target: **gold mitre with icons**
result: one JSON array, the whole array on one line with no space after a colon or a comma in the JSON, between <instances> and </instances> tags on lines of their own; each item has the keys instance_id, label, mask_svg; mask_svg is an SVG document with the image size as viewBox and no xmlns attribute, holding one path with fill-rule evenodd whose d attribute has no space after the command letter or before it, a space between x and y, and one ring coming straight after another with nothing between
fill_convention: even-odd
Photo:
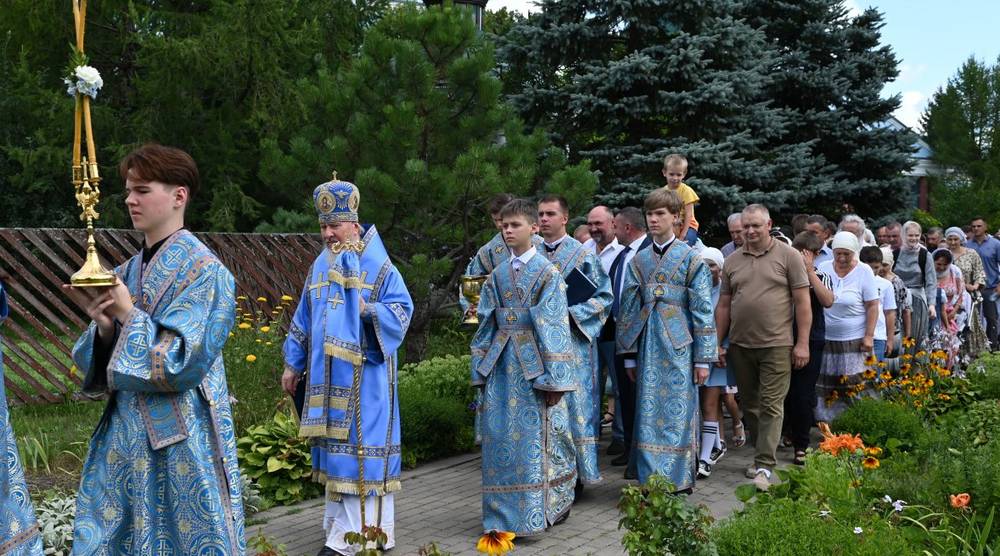
<instances>
[{"instance_id":1,"label":"gold mitre with icons","mask_svg":"<svg viewBox=\"0 0 1000 556\"><path fill-rule=\"evenodd\" d=\"M360 194L358 188L352 183L338 179L335 171L331 180L316 187L314 191L314 202L320 223L347 222L358 222L358 210L360 202Z\"/></svg>"}]
</instances>

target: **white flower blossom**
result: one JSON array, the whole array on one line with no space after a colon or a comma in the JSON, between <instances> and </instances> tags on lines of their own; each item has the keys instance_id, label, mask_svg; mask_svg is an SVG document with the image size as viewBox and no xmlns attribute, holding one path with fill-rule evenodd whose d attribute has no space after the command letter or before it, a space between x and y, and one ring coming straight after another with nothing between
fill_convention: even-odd
<instances>
[{"instance_id":1,"label":"white flower blossom","mask_svg":"<svg viewBox=\"0 0 1000 556\"><path fill-rule=\"evenodd\" d=\"M891 496L887 494L888 495L884 495L883 499L886 503L891 504L893 503L893 500Z\"/></svg>"},{"instance_id":2,"label":"white flower blossom","mask_svg":"<svg viewBox=\"0 0 1000 556\"><path fill-rule=\"evenodd\" d=\"M855 527L853 530L854 533L859 535L863 533L863 529L860 527Z\"/></svg>"},{"instance_id":3,"label":"white flower blossom","mask_svg":"<svg viewBox=\"0 0 1000 556\"><path fill-rule=\"evenodd\" d=\"M905 507L905 502L902 500L897 500L892 503L893 507L896 512L902 512Z\"/></svg>"},{"instance_id":4,"label":"white flower blossom","mask_svg":"<svg viewBox=\"0 0 1000 556\"><path fill-rule=\"evenodd\" d=\"M818 515L820 516L818 517L827 517L829 516L831 512L828 510L821 510Z\"/></svg>"},{"instance_id":5,"label":"white flower blossom","mask_svg":"<svg viewBox=\"0 0 1000 556\"><path fill-rule=\"evenodd\" d=\"M72 77L63 79L67 87L67 93L74 97L77 93L87 95L96 100L98 91L103 87L103 80L96 68L89 66L77 66Z\"/></svg>"}]
</instances>

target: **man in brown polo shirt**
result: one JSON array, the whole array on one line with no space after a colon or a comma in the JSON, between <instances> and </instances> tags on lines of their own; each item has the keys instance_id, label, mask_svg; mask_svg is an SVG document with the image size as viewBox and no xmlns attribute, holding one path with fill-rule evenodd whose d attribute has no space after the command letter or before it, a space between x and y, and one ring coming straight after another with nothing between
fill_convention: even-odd
<instances>
[{"instance_id":1,"label":"man in brown polo shirt","mask_svg":"<svg viewBox=\"0 0 1000 556\"><path fill-rule=\"evenodd\" d=\"M744 246L727 257L722 276L721 294L716 312L716 321L720 346L728 337L729 349L720 347L720 365L727 362L734 370L751 438L756 448L754 464L746 473L762 491L768 488L772 471L776 463L776 450L781 434L784 399L788 391L792 369L804 368L809 358L808 338L812 319L808 286L809 282L801 255L784 242L776 240L769 235L772 224L767 208L757 203L746 207L742 214ZM797 342L793 342L793 318L798 329Z\"/></svg>"}]
</instances>

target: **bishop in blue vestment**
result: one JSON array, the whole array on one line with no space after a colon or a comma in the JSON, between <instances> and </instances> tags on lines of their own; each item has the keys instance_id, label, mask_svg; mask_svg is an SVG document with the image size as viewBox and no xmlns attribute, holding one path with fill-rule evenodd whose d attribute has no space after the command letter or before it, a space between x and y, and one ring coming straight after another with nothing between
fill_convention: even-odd
<instances>
[{"instance_id":1,"label":"bishop in blue vestment","mask_svg":"<svg viewBox=\"0 0 1000 556\"><path fill-rule=\"evenodd\" d=\"M326 550L352 555L361 547L345 542L344 533L360 532L363 526L379 526L387 535L386 549L395 545L393 492L400 490L401 455L396 352L404 338L412 317L413 303L398 269L393 265L375 227L358 225L359 192L353 184L335 179L317 187L313 194L322 232L328 246L313 264L284 346L286 390L294 390L294 380L308 381L299 434L312 440L313 479L326 486L327 502L325 525L327 532Z\"/></svg>"},{"instance_id":2,"label":"bishop in blue vestment","mask_svg":"<svg viewBox=\"0 0 1000 556\"><path fill-rule=\"evenodd\" d=\"M0 459L0 518L0 555L21 556L39 556L43 554L42 540L20 462L13 429L9 417L5 393L2 351L0 349ZM2 281L0 283L0 324L8 316L7 300Z\"/></svg>"}]
</instances>

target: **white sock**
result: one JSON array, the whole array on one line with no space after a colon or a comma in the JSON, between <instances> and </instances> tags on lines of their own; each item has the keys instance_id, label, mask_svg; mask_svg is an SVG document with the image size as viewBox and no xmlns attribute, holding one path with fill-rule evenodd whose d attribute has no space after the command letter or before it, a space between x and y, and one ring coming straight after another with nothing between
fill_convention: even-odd
<instances>
[{"instance_id":1,"label":"white sock","mask_svg":"<svg viewBox=\"0 0 1000 556\"><path fill-rule=\"evenodd\" d=\"M717 421L705 421L702 425L701 441L700 459L707 462L711 460L711 453L718 440L718 430L719 426Z\"/></svg>"}]
</instances>

